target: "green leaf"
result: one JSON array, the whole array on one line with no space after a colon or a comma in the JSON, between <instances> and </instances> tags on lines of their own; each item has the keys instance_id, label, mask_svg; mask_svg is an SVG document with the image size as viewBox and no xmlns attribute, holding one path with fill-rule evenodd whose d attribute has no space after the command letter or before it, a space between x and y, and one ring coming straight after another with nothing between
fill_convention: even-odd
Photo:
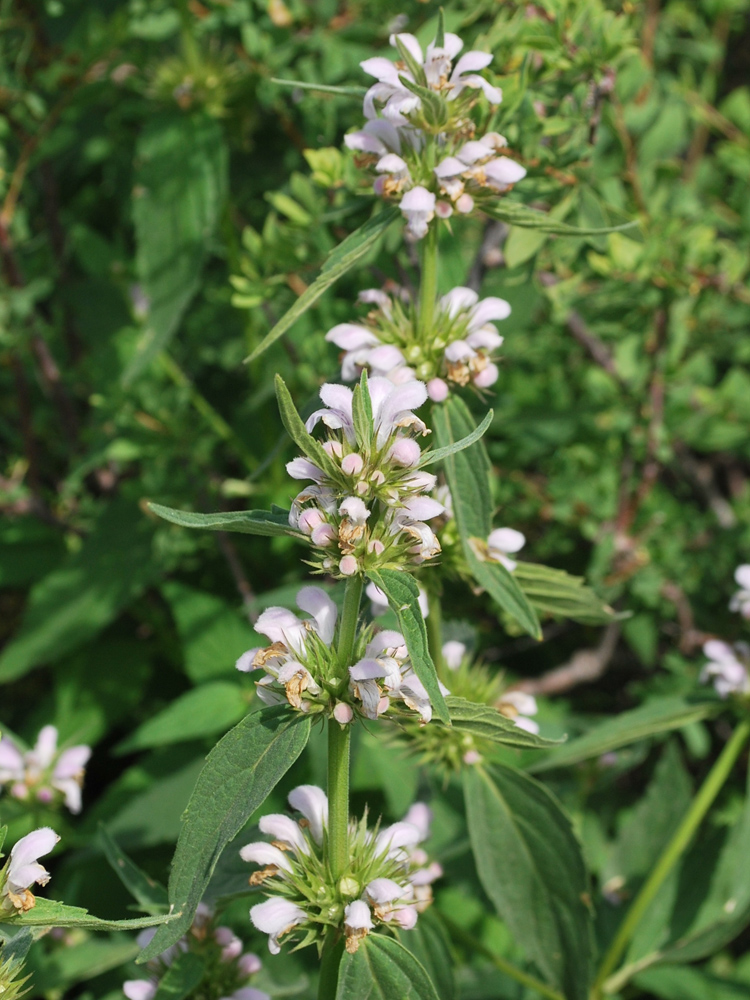
<instances>
[{"instance_id":1,"label":"green leaf","mask_svg":"<svg viewBox=\"0 0 750 1000\"><path fill-rule=\"evenodd\" d=\"M325 291L362 260L399 214L397 207L383 210L349 236L331 252L322 268L319 276L305 291L294 304L274 326L262 341L245 361L253 361L263 353L291 327L301 315L315 303Z\"/></svg>"},{"instance_id":2,"label":"green leaf","mask_svg":"<svg viewBox=\"0 0 750 1000\"><path fill-rule=\"evenodd\" d=\"M183 952L172 962L164 975L160 979L154 1000L182 1000L191 995L198 986L203 978L206 968L205 961L193 952Z\"/></svg>"},{"instance_id":3,"label":"green leaf","mask_svg":"<svg viewBox=\"0 0 750 1000\"><path fill-rule=\"evenodd\" d=\"M419 464L420 468L442 461L446 458L463 450L482 438L491 423L495 413L490 409L482 421L468 436L447 446L425 452Z\"/></svg>"},{"instance_id":4,"label":"green leaf","mask_svg":"<svg viewBox=\"0 0 750 1000\"><path fill-rule=\"evenodd\" d=\"M419 81L422 85L426 84L426 78L423 65L416 61L409 49L407 48L396 33L394 40L396 47L404 63L416 81Z\"/></svg>"},{"instance_id":5,"label":"green leaf","mask_svg":"<svg viewBox=\"0 0 750 1000\"><path fill-rule=\"evenodd\" d=\"M148 748L183 742L225 732L246 714L249 704L238 684L222 681L215 681L195 688L181 695L162 711L145 722L115 747L114 752L119 755Z\"/></svg>"},{"instance_id":6,"label":"green leaf","mask_svg":"<svg viewBox=\"0 0 750 1000\"><path fill-rule=\"evenodd\" d=\"M541 632L536 614L520 587L511 574L500 564L480 561L471 540L475 537L485 541L491 530L493 508L489 480L491 466L482 442L477 440L466 450L449 454L444 462L444 470L451 494L456 521L461 538L464 555L473 578L528 632L538 638ZM476 431L472 415L461 398L453 393L443 405L433 407L433 425L440 448L449 448Z\"/></svg>"},{"instance_id":7,"label":"green leaf","mask_svg":"<svg viewBox=\"0 0 750 1000\"><path fill-rule=\"evenodd\" d=\"M639 974L635 980L638 997L657 997L663 1000L750 1000L750 988L747 983L727 979L696 968L658 968Z\"/></svg>"},{"instance_id":8,"label":"green leaf","mask_svg":"<svg viewBox=\"0 0 750 1000\"><path fill-rule=\"evenodd\" d=\"M403 75L399 75L399 80L405 88L420 98L422 105L422 112L429 123L435 126L443 124L447 121L447 112L446 101L434 91L411 80Z\"/></svg>"},{"instance_id":9,"label":"green leaf","mask_svg":"<svg viewBox=\"0 0 750 1000\"><path fill-rule=\"evenodd\" d=\"M132 202L136 241L136 268L143 292L149 301L148 314L142 340L123 377L125 384L131 383L170 342L188 305L199 287L202 268L226 195L228 167L228 153L221 126L215 118L202 114L189 114L176 110L150 117L138 141L136 151L136 171Z\"/></svg>"},{"instance_id":10,"label":"green leaf","mask_svg":"<svg viewBox=\"0 0 750 1000\"><path fill-rule=\"evenodd\" d=\"M271 536L286 535L296 538L304 538L303 534L289 525L288 512L257 510L207 513L206 514L170 508L150 501L147 505L151 511L161 518L183 527L219 531L243 533L271 537Z\"/></svg>"},{"instance_id":11,"label":"green leaf","mask_svg":"<svg viewBox=\"0 0 750 1000\"><path fill-rule=\"evenodd\" d=\"M83 928L94 931L123 930L138 929L166 924L170 922L176 922L174 917L166 914L121 920L102 920L90 914L84 908L67 905L61 902L36 896L36 903L32 909L11 918L10 922L13 927L33 927L37 926L56 927Z\"/></svg>"},{"instance_id":12,"label":"green leaf","mask_svg":"<svg viewBox=\"0 0 750 1000\"><path fill-rule=\"evenodd\" d=\"M354 954L344 953L340 964L336 1000L441 1000L423 965L402 945L392 938L378 935L370 935L364 939Z\"/></svg>"},{"instance_id":13,"label":"green leaf","mask_svg":"<svg viewBox=\"0 0 750 1000\"><path fill-rule=\"evenodd\" d=\"M177 941L190 927L197 907L224 848L237 834L302 752L309 738L311 720L285 706L272 706L248 716L224 737L209 754L184 814L184 821L173 860L169 888L169 898L177 917L170 925L161 928L139 958L141 962L157 956Z\"/></svg>"},{"instance_id":14,"label":"green leaf","mask_svg":"<svg viewBox=\"0 0 750 1000\"><path fill-rule=\"evenodd\" d=\"M564 571L537 564L518 561L512 575L533 606L539 611L562 616L585 624L594 625L606 624L618 618L617 613L597 596L593 590L586 586L583 578L570 575Z\"/></svg>"},{"instance_id":15,"label":"green leaf","mask_svg":"<svg viewBox=\"0 0 750 1000\"><path fill-rule=\"evenodd\" d=\"M363 369L359 384L353 389L352 406L353 424L358 445L361 449L369 446L373 435L373 424L372 403L369 391L366 369Z\"/></svg>"},{"instance_id":16,"label":"green leaf","mask_svg":"<svg viewBox=\"0 0 750 1000\"><path fill-rule=\"evenodd\" d=\"M294 404L290 393L281 376L277 374L275 378L275 388L278 405L282 421L287 432L294 442L306 456L320 468L332 476L340 475L340 470L325 451L320 443L308 432Z\"/></svg>"},{"instance_id":17,"label":"green leaf","mask_svg":"<svg viewBox=\"0 0 750 1000\"><path fill-rule=\"evenodd\" d=\"M532 765L528 771L535 773L575 764L658 734L665 733L718 713L723 706L716 701L692 700L669 696L657 698L635 709L610 718L593 728L585 735L571 741L548 758Z\"/></svg>"},{"instance_id":18,"label":"green leaf","mask_svg":"<svg viewBox=\"0 0 750 1000\"><path fill-rule=\"evenodd\" d=\"M361 100L368 90L363 87L343 87L328 85L323 85L301 81L290 80L278 78L271 78L270 82L277 85L296 89L307 90L355 98Z\"/></svg>"},{"instance_id":19,"label":"green leaf","mask_svg":"<svg viewBox=\"0 0 750 1000\"><path fill-rule=\"evenodd\" d=\"M80 940L57 949L37 949L33 957L33 975L34 995L38 997L70 995L70 989L74 984L88 981L108 971L122 966L133 959L140 948L132 935L118 933L86 938L80 934Z\"/></svg>"},{"instance_id":20,"label":"green leaf","mask_svg":"<svg viewBox=\"0 0 750 1000\"><path fill-rule=\"evenodd\" d=\"M22 626L0 655L0 683L15 680L39 665L52 663L89 641L111 621L160 574L161 569L151 552L152 529L136 504L119 498L107 506L79 550L32 588L27 604Z\"/></svg>"},{"instance_id":21,"label":"green leaf","mask_svg":"<svg viewBox=\"0 0 750 1000\"><path fill-rule=\"evenodd\" d=\"M488 770L474 766L464 772L466 810L471 841L480 881L517 942L548 981L560 989L568 1000L587 1000L590 981L593 945L591 912L588 902L588 881L580 847L567 816L547 788L517 770L497 765Z\"/></svg>"},{"instance_id":22,"label":"green leaf","mask_svg":"<svg viewBox=\"0 0 750 1000\"><path fill-rule=\"evenodd\" d=\"M369 577L384 593L398 620L399 630L404 636L412 665L417 676L424 686L429 696L432 707L438 718L447 725L450 725L450 715L440 688L434 664L429 652L425 622L418 604L419 588L411 575L402 571L384 569L379 571L369 571Z\"/></svg>"},{"instance_id":23,"label":"green leaf","mask_svg":"<svg viewBox=\"0 0 750 1000\"><path fill-rule=\"evenodd\" d=\"M474 703L462 698L447 696L446 701L454 729L470 733L471 735L497 743L524 749L547 748L558 745L561 741L546 739L520 728L511 720L507 718L490 705Z\"/></svg>"},{"instance_id":24,"label":"green leaf","mask_svg":"<svg viewBox=\"0 0 750 1000\"><path fill-rule=\"evenodd\" d=\"M449 938L439 918L434 911L434 907L419 915L417 925L407 933L409 950L425 969L434 985L440 1000L455 1000L456 990L453 969L453 960Z\"/></svg>"},{"instance_id":25,"label":"green leaf","mask_svg":"<svg viewBox=\"0 0 750 1000\"><path fill-rule=\"evenodd\" d=\"M484 213L495 219L518 227L535 229L547 233L572 236L597 236L615 232L627 232L632 238L639 239L637 228L640 224L637 220L616 226L600 228L585 228L558 221L546 214L521 204L502 199L493 204L482 204L481 209Z\"/></svg>"},{"instance_id":26,"label":"green leaf","mask_svg":"<svg viewBox=\"0 0 750 1000\"><path fill-rule=\"evenodd\" d=\"M445 45L445 26L444 11L441 6L438 11L438 20L434 44L435 48L442 49Z\"/></svg>"},{"instance_id":27,"label":"green leaf","mask_svg":"<svg viewBox=\"0 0 750 1000\"><path fill-rule=\"evenodd\" d=\"M167 910L168 902L167 891L163 886L140 869L122 850L103 825L99 826L99 838L106 858L109 863L124 885L145 911Z\"/></svg>"}]
</instances>

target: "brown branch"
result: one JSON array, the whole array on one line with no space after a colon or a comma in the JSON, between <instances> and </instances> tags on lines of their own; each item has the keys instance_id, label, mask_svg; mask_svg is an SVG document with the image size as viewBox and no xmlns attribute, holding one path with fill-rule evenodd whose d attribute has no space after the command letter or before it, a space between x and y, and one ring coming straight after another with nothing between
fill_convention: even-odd
<instances>
[{"instance_id":1,"label":"brown branch","mask_svg":"<svg viewBox=\"0 0 750 1000\"><path fill-rule=\"evenodd\" d=\"M559 695L578 685L595 681L605 672L615 651L621 630L619 623L615 622L606 627L599 646L593 649L583 649L576 652L568 662L547 672L538 678L525 680L514 686L514 688L533 695Z\"/></svg>"},{"instance_id":2,"label":"brown branch","mask_svg":"<svg viewBox=\"0 0 750 1000\"><path fill-rule=\"evenodd\" d=\"M246 577L238 554L235 545L226 532L220 531L216 536L219 547L226 560L242 599L246 615L251 625L254 625L258 618L257 603L256 597Z\"/></svg>"}]
</instances>

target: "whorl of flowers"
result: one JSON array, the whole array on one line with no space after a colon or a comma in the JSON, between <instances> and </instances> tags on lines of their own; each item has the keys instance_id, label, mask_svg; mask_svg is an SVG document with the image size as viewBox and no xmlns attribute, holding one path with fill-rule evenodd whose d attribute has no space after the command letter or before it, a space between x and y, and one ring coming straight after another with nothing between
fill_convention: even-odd
<instances>
[{"instance_id":1,"label":"whorl of flowers","mask_svg":"<svg viewBox=\"0 0 750 1000\"><path fill-rule=\"evenodd\" d=\"M735 581L740 588L733 596L730 603L730 610L740 613L743 618L750 620L750 564L744 564L737 567L734 575Z\"/></svg>"},{"instance_id":2,"label":"whorl of flowers","mask_svg":"<svg viewBox=\"0 0 750 1000\"><path fill-rule=\"evenodd\" d=\"M496 383L499 372L493 359L504 340L493 324L510 316L511 308L505 300L492 296L480 301L477 293L467 287L457 287L439 299L427 335L423 334L417 307L403 289L391 295L376 288L360 292L359 301L375 306L362 324L342 323L331 329L325 337L343 351L341 377L346 381L357 379L365 368L373 376L384 376L397 385L416 379L425 380L429 398L440 403L448 396L450 386L465 386L470 383L478 389L485 389Z\"/></svg>"},{"instance_id":3,"label":"whorl of flowers","mask_svg":"<svg viewBox=\"0 0 750 1000\"><path fill-rule=\"evenodd\" d=\"M6 862L0 871L0 921L8 913L26 912L35 906L35 898L30 888L35 884L44 886L50 881L50 875L37 859L51 852L61 838L51 828L45 827L36 830L23 837L14 845Z\"/></svg>"},{"instance_id":4,"label":"whorl of flowers","mask_svg":"<svg viewBox=\"0 0 750 1000\"><path fill-rule=\"evenodd\" d=\"M249 985L249 980L263 967L260 958L254 953L245 951L242 940L228 926L213 926L213 911L204 904L199 904L194 921L189 931L175 944L147 964L150 975L146 978L126 981L123 985L123 992L127 1000L152 1000L158 989L160 980L180 954L188 951L199 953L206 962L206 974L194 993L205 1000L271 1000L268 994ZM157 928L148 928L138 935L137 942L141 948L146 947L154 937Z\"/></svg>"},{"instance_id":5,"label":"whorl of flowers","mask_svg":"<svg viewBox=\"0 0 750 1000\"><path fill-rule=\"evenodd\" d=\"M249 917L256 928L267 935L271 954L280 952L282 938L296 941L298 948L323 939L332 928L344 937L347 952L356 952L362 938L381 925L408 930L414 927L420 914L432 901L431 883L443 874L439 864L431 863L420 845L429 835L431 812L421 802L412 806L402 821L381 829L368 830L366 817L349 827L349 860L346 870L334 885L329 872L326 849L329 800L322 789L308 784L293 789L288 798L289 806L303 817L299 821L284 814L272 814L260 818L260 831L273 839L271 844L263 841L248 844L239 851L243 860L262 866L249 878L252 885L263 885L269 898L251 908Z\"/></svg>"},{"instance_id":6,"label":"whorl of flowers","mask_svg":"<svg viewBox=\"0 0 750 1000\"><path fill-rule=\"evenodd\" d=\"M62 750L58 749L58 729L52 725L46 725L39 733L35 746L31 750L23 751L8 737L0 738L0 786L8 785L10 794L19 800L26 801L32 798L41 803L48 804L63 801L71 813L79 813L81 809L81 791L86 765L91 755L91 748L82 744Z\"/></svg>"},{"instance_id":7,"label":"whorl of flowers","mask_svg":"<svg viewBox=\"0 0 750 1000\"><path fill-rule=\"evenodd\" d=\"M704 644L703 651L708 659L702 670L700 677L702 683L712 683L719 696L726 699L729 695L750 696L750 645L741 641L732 645L717 639L712 639Z\"/></svg>"},{"instance_id":8,"label":"whorl of flowers","mask_svg":"<svg viewBox=\"0 0 750 1000\"><path fill-rule=\"evenodd\" d=\"M294 479L313 481L293 501L289 519L291 526L307 535L318 552L316 564L320 571L344 578L371 569L398 568L427 561L440 553L440 544L427 522L443 512L442 505L424 494L435 488L436 477L420 468L423 454L415 437L429 433L425 425L412 411L424 403L428 394L423 382L413 381L397 386L385 378L374 378L356 387L357 399L349 387L326 383L319 392L324 406L309 417L306 426L309 433L321 422L328 431L328 438L323 445L325 468L304 456L287 463L287 470Z\"/></svg>"},{"instance_id":9,"label":"whorl of flowers","mask_svg":"<svg viewBox=\"0 0 750 1000\"><path fill-rule=\"evenodd\" d=\"M482 96L492 105L499 105L503 93L478 74L492 62L492 54L475 51L466 52L453 64L464 45L459 37L441 30L424 54L415 36L405 33L392 35L390 41L401 57L395 63L384 57L371 58L360 64L367 74L377 79L365 96L363 111L367 120L363 129L345 136L346 145L360 154L359 164L375 172L374 192L398 203L407 223L407 234L413 239L422 239L435 215L446 219L455 211L465 215L510 188L527 173L513 158L497 154L508 145L505 139L494 131L478 137L470 112Z\"/></svg>"},{"instance_id":10,"label":"whorl of flowers","mask_svg":"<svg viewBox=\"0 0 750 1000\"><path fill-rule=\"evenodd\" d=\"M297 710L313 714L324 712L343 725L352 721L357 714L373 720L387 712L392 715L417 713L421 723L430 722L433 710L428 694L413 670L406 648L404 637L398 632L386 630L373 635L372 627L359 631L348 675L343 676L336 645L337 607L325 591L316 587L304 587L297 594L298 607L313 617L302 619L286 608L272 607L262 613L254 628L271 641L270 647L247 650L237 661L236 668L246 673L260 668L266 672L256 683L259 698L268 705L288 703Z\"/></svg>"}]
</instances>

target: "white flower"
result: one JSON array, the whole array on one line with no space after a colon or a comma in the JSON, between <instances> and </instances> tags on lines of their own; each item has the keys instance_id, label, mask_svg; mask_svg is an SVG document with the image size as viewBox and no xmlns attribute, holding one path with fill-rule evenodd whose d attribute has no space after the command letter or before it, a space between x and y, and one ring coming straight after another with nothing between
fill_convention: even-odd
<instances>
[{"instance_id":1,"label":"white flower","mask_svg":"<svg viewBox=\"0 0 750 1000\"><path fill-rule=\"evenodd\" d=\"M85 767L91 755L91 748L83 744L58 751L58 729L52 725L46 725L39 733L36 744L31 750L21 753L12 741L5 737L0 740L0 785L11 782L11 793L15 798L25 799L32 795L40 802L47 803L54 801L56 792L61 794L67 808L75 815L81 811L81 787L83 782Z\"/></svg>"},{"instance_id":2,"label":"white flower","mask_svg":"<svg viewBox=\"0 0 750 1000\"><path fill-rule=\"evenodd\" d=\"M38 863L38 858L49 853L61 839L50 827L43 827L32 832L18 840L11 850L4 874L5 881L0 892L0 903L8 903L17 910L27 911L35 905L34 895L29 891L33 884L44 886L50 881L50 875L42 865Z\"/></svg>"},{"instance_id":3,"label":"white flower","mask_svg":"<svg viewBox=\"0 0 750 1000\"><path fill-rule=\"evenodd\" d=\"M158 982L154 979L138 979L124 982L122 988L124 995L129 1000L152 1000L156 993L158 986Z\"/></svg>"},{"instance_id":4,"label":"white flower","mask_svg":"<svg viewBox=\"0 0 750 1000\"><path fill-rule=\"evenodd\" d=\"M703 645L703 651L710 661L703 668L700 676L701 682L706 683L712 678L714 687L720 697L725 698L732 694L750 695L750 680L746 663L750 663L750 647L743 643L738 643L733 646L719 640L710 640Z\"/></svg>"},{"instance_id":5,"label":"white flower","mask_svg":"<svg viewBox=\"0 0 750 1000\"><path fill-rule=\"evenodd\" d=\"M535 698L528 693L518 690L510 690L503 693L497 703L497 708L500 713L514 722L519 728L537 735L539 731L538 723L528 717L537 714L538 708Z\"/></svg>"},{"instance_id":6,"label":"white flower","mask_svg":"<svg viewBox=\"0 0 750 1000\"><path fill-rule=\"evenodd\" d=\"M250 911L250 918L254 926L261 932L269 935L268 947L271 954L278 954L280 950L279 938L307 919L305 911L287 899L272 897L262 903L253 906Z\"/></svg>"},{"instance_id":7,"label":"white flower","mask_svg":"<svg viewBox=\"0 0 750 1000\"><path fill-rule=\"evenodd\" d=\"M366 596L371 600L371 614L376 617L380 616L386 613L389 607L388 600L383 591L373 583L369 583L365 589ZM419 605L423 618L427 618L429 614L429 603L426 591L420 585L418 600Z\"/></svg>"},{"instance_id":8,"label":"white flower","mask_svg":"<svg viewBox=\"0 0 750 1000\"><path fill-rule=\"evenodd\" d=\"M244 861L266 866L273 866L278 869L292 872L292 865L284 853L279 848L265 842L255 842L246 845L240 849L240 857Z\"/></svg>"},{"instance_id":9,"label":"white flower","mask_svg":"<svg viewBox=\"0 0 750 1000\"><path fill-rule=\"evenodd\" d=\"M288 796L289 805L303 815L307 821L312 838L317 844L321 844L323 839L323 831L328 822L328 800L326 794L319 787L312 785L302 785L294 789Z\"/></svg>"},{"instance_id":10,"label":"white flower","mask_svg":"<svg viewBox=\"0 0 750 1000\"><path fill-rule=\"evenodd\" d=\"M500 528L492 531L487 540L488 555L490 560L500 562L511 573L518 564L508 556L516 553L525 545L525 536L520 532L511 528Z\"/></svg>"},{"instance_id":11,"label":"white flower","mask_svg":"<svg viewBox=\"0 0 750 1000\"><path fill-rule=\"evenodd\" d=\"M744 564L737 567L735 571L734 578L740 590L733 595L730 604L730 610L739 612L743 618L750 620L750 564Z\"/></svg>"},{"instance_id":12,"label":"white flower","mask_svg":"<svg viewBox=\"0 0 750 1000\"><path fill-rule=\"evenodd\" d=\"M406 232L414 239L421 239L426 235L429 225L435 215L436 201L436 196L421 185L412 188L402 196L399 207L407 222Z\"/></svg>"}]
</instances>

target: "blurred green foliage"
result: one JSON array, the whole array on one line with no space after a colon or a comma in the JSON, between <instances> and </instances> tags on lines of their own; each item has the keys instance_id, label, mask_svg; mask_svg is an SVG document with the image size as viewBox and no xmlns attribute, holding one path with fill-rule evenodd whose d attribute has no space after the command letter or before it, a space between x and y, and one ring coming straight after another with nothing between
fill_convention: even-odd
<instances>
[{"instance_id":1,"label":"blurred green foliage","mask_svg":"<svg viewBox=\"0 0 750 1000\"><path fill-rule=\"evenodd\" d=\"M359 89L366 82L358 65L396 29L433 36L436 3L223 0L1 0L0 5L0 247L4 278L0 296L0 665L1 725L31 741L42 724L55 722L64 741L95 744L80 820L28 816L4 798L0 810L16 835L38 822L54 822L70 850L54 869L54 895L106 917L121 915L129 901L99 851L99 821L149 871L163 879L185 805L207 747L243 715L253 690L232 668L236 655L256 643L251 621L269 604L290 602L303 575L292 541L185 532L146 513L146 500L202 511L287 504L293 491L282 467L291 454L273 400L273 374L280 371L303 411L336 369L336 353L322 338L331 325L356 318L355 292L387 281L413 283L416 263L395 222L357 270L327 292L268 353L248 366L243 360L316 276L328 252L371 215L371 195L340 140L362 118L359 98L273 84L272 77ZM512 303L488 446L496 471L498 518L527 534L525 556L588 578L604 598L631 617L607 630L547 619L541 646L505 627L488 602L450 591L448 631L474 640L489 662L543 687L546 672L593 649L592 684L568 688L540 709L544 734L561 736L660 695L686 695L696 688L701 643L712 634L734 639L738 626L727 610L733 568L750 560L750 197L750 105L748 0L540 0L534 3L456 0L446 11L447 27L496 57L491 67L506 96L493 121L528 168L523 200L577 226L607 226L638 218L642 236L562 238L490 221L455 220L455 238L441 246L440 291L465 283ZM648 741L568 771L553 771L550 784L571 810L595 876L600 939L606 936L676 823L727 729L724 720L687 722L663 748ZM433 788L437 853L449 873L438 889L438 910L450 918L463 998L521 997L522 991L491 964L492 954L522 960L503 923L483 911L457 792ZM116 997L134 947L122 933L94 939L78 929L32 953L35 996ZM632 942L631 961L688 929L685 879L710 867L741 809L738 781L650 916L649 940ZM729 935L706 966L656 966L637 978L633 996L748 996L750 963ZM354 797L396 819L428 778L397 751L360 735ZM310 968L304 955L267 963L277 987L305 991ZM325 752L314 736L292 781L319 781ZM250 929L241 906L231 914L246 937Z\"/></svg>"}]
</instances>

